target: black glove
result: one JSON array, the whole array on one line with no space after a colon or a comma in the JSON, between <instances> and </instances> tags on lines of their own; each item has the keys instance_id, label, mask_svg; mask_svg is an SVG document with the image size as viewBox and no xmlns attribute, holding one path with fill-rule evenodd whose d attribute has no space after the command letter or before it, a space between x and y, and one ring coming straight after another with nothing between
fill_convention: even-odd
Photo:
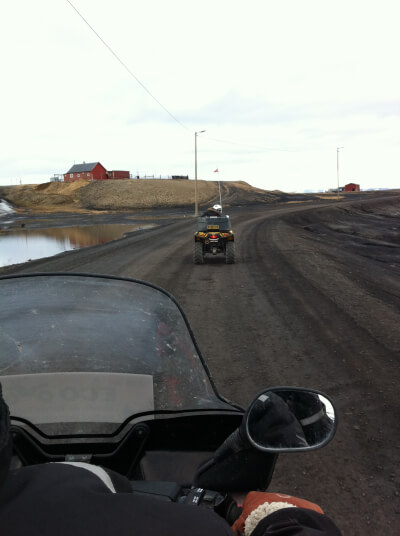
<instances>
[{"instance_id":1,"label":"black glove","mask_svg":"<svg viewBox=\"0 0 400 536\"><path fill-rule=\"evenodd\" d=\"M248 433L252 440L257 444L263 447L281 448L300 447L307 447L308 445L303 432L302 426L285 401L279 396L272 392L267 392L260 396L250 409L248 417Z\"/></svg>"}]
</instances>

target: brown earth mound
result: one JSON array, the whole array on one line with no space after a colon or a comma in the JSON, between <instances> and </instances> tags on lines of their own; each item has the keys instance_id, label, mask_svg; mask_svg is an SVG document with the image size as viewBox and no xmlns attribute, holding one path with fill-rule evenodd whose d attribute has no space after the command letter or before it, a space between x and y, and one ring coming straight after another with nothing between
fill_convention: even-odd
<instances>
[{"instance_id":1,"label":"brown earth mound","mask_svg":"<svg viewBox=\"0 0 400 536\"><path fill-rule=\"evenodd\" d=\"M93 210L110 211L139 209L170 208L186 207L194 205L195 187L195 182L191 180L139 180L128 180L130 181L113 180L93 182L82 180L71 183L61 183L55 182L36 185L23 185L0 188L0 196L17 208L40 212L61 212L72 211L76 212ZM223 206L246 205L258 203L270 203L283 200L282 197L289 194L274 193L255 188L242 181L236 182L221 182L221 194ZM204 181L198 180L197 185L197 193L199 206L207 206L220 202L220 194L218 182Z\"/></svg>"},{"instance_id":2,"label":"brown earth mound","mask_svg":"<svg viewBox=\"0 0 400 536\"><path fill-rule=\"evenodd\" d=\"M78 190L88 185L88 181L77 181L73 183L44 183L36 185L23 185L0 188L0 196L10 203L17 209L28 209L32 211L47 212L76 211L78 212L80 208L77 197Z\"/></svg>"}]
</instances>

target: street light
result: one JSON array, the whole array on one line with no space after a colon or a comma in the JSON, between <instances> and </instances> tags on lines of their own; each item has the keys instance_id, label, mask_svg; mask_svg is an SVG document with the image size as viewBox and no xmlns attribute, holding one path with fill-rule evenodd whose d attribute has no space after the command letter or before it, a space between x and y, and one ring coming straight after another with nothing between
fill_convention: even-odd
<instances>
[{"instance_id":1,"label":"street light","mask_svg":"<svg viewBox=\"0 0 400 536\"><path fill-rule=\"evenodd\" d=\"M339 150L345 147L342 146L337 148L337 197L339 200Z\"/></svg>"},{"instance_id":2,"label":"street light","mask_svg":"<svg viewBox=\"0 0 400 536\"><path fill-rule=\"evenodd\" d=\"M198 214L198 209L197 190L197 135L206 131L204 130L201 131L195 132L195 215L197 218Z\"/></svg>"}]
</instances>

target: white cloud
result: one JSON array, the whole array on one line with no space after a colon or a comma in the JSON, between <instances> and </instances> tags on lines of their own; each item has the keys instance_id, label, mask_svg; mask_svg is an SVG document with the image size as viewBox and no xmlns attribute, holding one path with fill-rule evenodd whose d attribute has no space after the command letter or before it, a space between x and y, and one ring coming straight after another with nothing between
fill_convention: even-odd
<instances>
[{"instance_id":1,"label":"white cloud","mask_svg":"<svg viewBox=\"0 0 400 536\"><path fill-rule=\"evenodd\" d=\"M324 0L289 1L251 0L245 3L234 0L150 0L146 2L91 0L71 0L75 6L142 84L169 110L177 122L143 89L70 6L67 1L22 1L7 4L2 13L3 30L0 36L2 80L0 91L1 132L0 185L20 177L23 182L47 180L53 173L62 173L75 161L100 161L108 168L123 168L149 174L194 173L194 132L205 129L199 140L199 177L215 180L214 168L221 167L220 180L245 180L259 187L292 191L330 187L336 184L336 147L344 146L341 157L343 179L356 179L363 186L400 187L400 165L398 155L400 131L398 51L400 47L399 21L400 7L396 0L337 0L334 4Z\"/></svg>"}]
</instances>

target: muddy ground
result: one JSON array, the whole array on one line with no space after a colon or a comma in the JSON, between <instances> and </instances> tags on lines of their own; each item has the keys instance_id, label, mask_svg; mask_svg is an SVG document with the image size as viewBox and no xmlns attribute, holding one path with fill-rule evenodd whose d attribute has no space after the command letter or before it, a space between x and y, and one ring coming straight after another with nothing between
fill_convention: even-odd
<instances>
[{"instance_id":1,"label":"muddy ground","mask_svg":"<svg viewBox=\"0 0 400 536\"><path fill-rule=\"evenodd\" d=\"M330 205L284 205L243 207L230 210L236 238L237 263L227 266L222 257L210 257L204 265L192 265L192 235L195 220L189 215L177 212L159 214L155 221L163 223L158 227L111 243L7 268L2 272L57 271L99 272L144 279L160 285L175 295L185 310L217 386L223 395L244 405L264 386L293 385L320 389L333 397L339 413L339 426L335 439L324 449L306 454L280 455L270 490L293 494L318 502L337 523L345 535L394 535L399 533L400 507L400 221L400 193L392 192L382 196L356 197Z\"/></svg>"}]
</instances>

